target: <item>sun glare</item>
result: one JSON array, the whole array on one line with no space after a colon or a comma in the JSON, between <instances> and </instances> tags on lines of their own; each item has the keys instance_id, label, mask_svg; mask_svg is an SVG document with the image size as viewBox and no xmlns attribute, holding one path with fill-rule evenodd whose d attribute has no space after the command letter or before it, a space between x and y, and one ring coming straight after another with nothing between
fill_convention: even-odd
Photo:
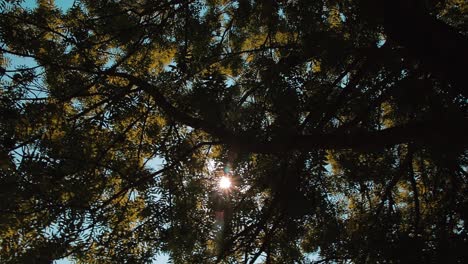
<instances>
[{"instance_id":1,"label":"sun glare","mask_svg":"<svg viewBox=\"0 0 468 264\"><path fill-rule=\"evenodd\" d=\"M227 177L224 176L220 178L219 183L219 187L222 189L227 189L231 187L231 180Z\"/></svg>"}]
</instances>

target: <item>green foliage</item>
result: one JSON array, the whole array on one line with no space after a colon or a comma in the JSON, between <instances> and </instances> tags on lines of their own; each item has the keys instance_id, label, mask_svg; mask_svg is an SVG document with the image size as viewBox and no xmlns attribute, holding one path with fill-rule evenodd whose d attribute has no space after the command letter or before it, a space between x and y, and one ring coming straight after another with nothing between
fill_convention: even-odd
<instances>
[{"instance_id":1,"label":"green foliage","mask_svg":"<svg viewBox=\"0 0 468 264\"><path fill-rule=\"evenodd\" d=\"M420 23L421 32L444 31L448 45L467 41L467 6L463 1L397 1L390 14L373 1L278 1L274 0L112 1L80 0L64 12L51 1L38 1L38 8L24 9L20 1L0 1L0 263L47 263L67 256L77 263L150 263L161 251L169 254L173 263L307 263L314 261L333 263L466 263L468 212L467 94L452 74L433 66L433 61L454 59L446 49L433 57L414 49L415 40L395 20L412 9L416 18L438 17L436 25ZM230 190L219 190L218 179L227 174L234 184ZM467 54L466 46L450 46L461 55ZM425 44L436 47L443 41L427 38ZM33 62L20 66L21 58Z\"/></svg>"}]
</instances>

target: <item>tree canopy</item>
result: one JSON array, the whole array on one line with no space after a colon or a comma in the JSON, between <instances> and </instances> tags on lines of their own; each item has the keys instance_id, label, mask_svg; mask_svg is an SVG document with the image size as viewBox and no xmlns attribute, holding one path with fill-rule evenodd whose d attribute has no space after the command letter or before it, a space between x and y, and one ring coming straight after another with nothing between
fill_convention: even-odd
<instances>
[{"instance_id":1,"label":"tree canopy","mask_svg":"<svg viewBox=\"0 0 468 264\"><path fill-rule=\"evenodd\" d=\"M158 253L165 252L174 263L465 263L468 259L468 125L467 121L468 3L462 0L164 0L76 0L69 9L63 9L51 0L37 0L37 6L26 8L22 0L1 0L0 9L0 263L48 263L66 257L78 263L150 263ZM221 175L231 178L232 187L222 190L217 186Z\"/></svg>"}]
</instances>

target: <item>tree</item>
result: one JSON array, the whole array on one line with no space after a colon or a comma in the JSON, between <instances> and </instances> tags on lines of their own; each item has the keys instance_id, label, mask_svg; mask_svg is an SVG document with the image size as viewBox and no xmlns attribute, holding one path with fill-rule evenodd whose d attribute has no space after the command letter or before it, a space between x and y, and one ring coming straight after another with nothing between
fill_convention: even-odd
<instances>
[{"instance_id":1,"label":"tree","mask_svg":"<svg viewBox=\"0 0 468 264\"><path fill-rule=\"evenodd\" d=\"M1 1L0 30L1 51L0 130L0 238L2 263L48 263L67 256L79 263L149 263L158 252L169 252L173 263L309 263L377 263L466 262L468 202L467 99L464 64L468 61L468 3L458 0L414 1L306 1L254 0L75 1L69 10L61 10L53 1L39 0L36 8L25 9L19 1ZM234 183L230 191L220 191L216 185L220 175L228 175ZM15 58L26 58L34 62L29 65L17 65Z\"/></svg>"}]
</instances>

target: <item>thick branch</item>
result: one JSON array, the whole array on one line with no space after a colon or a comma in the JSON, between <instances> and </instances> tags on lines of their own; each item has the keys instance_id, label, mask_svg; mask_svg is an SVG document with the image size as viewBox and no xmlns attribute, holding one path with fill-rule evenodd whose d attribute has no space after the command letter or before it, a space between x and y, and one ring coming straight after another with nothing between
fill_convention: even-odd
<instances>
[{"instance_id":1,"label":"thick branch","mask_svg":"<svg viewBox=\"0 0 468 264\"><path fill-rule=\"evenodd\" d=\"M446 147L453 146L466 146L468 142L466 135L468 132L468 127L467 120L457 121L437 121L415 122L404 125L371 132L366 131L350 133L320 133L279 138L266 142L255 142L250 139L242 138L238 138L238 144L240 148L259 153L273 153L282 152L294 149L302 150L323 149L375 149L392 146L397 144L413 142L422 145L426 145Z\"/></svg>"},{"instance_id":2,"label":"thick branch","mask_svg":"<svg viewBox=\"0 0 468 264\"><path fill-rule=\"evenodd\" d=\"M333 149L372 149L392 146L397 144L413 142L425 145L453 145L464 146L468 143L465 135L468 134L468 127L467 120L459 120L447 121L441 120L422 122L415 122L404 125L377 131L360 131L349 133L333 133L313 132L308 135L293 135L280 137L265 141L250 134L243 133L235 134L219 124L213 124L205 120L193 117L186 113L179 110L170 103L158 89L145 81L131 75L124 73L113 73L113 74L127 79L140 87L145 91L152 96L158 106L170 116L179 122L192 127L196 129L200 129L221 140L223 143L242 150L255 153L279 153L292 150Z\"/></svg>"}]
</instances>

